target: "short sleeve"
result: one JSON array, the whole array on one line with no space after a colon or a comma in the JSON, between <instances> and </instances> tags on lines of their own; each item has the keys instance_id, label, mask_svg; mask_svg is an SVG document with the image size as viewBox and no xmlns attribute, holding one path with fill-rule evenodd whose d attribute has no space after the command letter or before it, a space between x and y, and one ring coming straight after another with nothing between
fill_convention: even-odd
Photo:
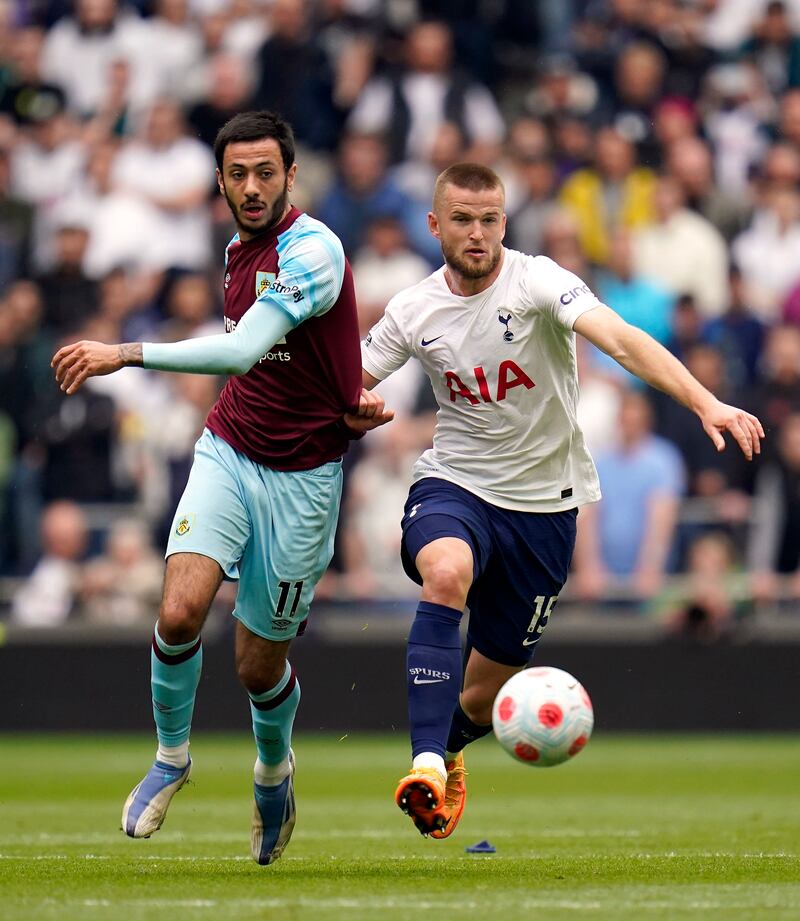
<instances>
[{"instance_id":1,"label":"short sleeve","mask_svg":"<svg viewBox=\"0 0 800 921\"><path fill-rule=\"evenodd\" d=\"M549 258L542 256L529 258L526 275L528 292L535 307L546 312L559 325L571 331L575 322L582 314L600 305L600 301L586 283L577 275L565 269Z\"/></svg>"},{"instance_id":2,"label":"short sleeve","mask_svg":"<svg viewBox=\"0 0 800 921\"><path fill-rule=\"evenodd\" d=\"M324 314L334 306L340 294L344 278L345 260L342 245L336 236L323 225L314 221L314 225L299 228L295 231L293 226L278 242L278 271L276 279L268 279L265 289L256 301L268 301L278 306L291 317L296 326L308 319Z\"/></svg>"},{"instance_id":3,"label":"short sleeve","mask_svg":"<svg viewBox=\"0 0 800 921\"><path fill-rule=\"evenodd\" d=\"M361 345L362 357L362 367L376 379L383 380L404 365L411 356L411 352L407 338L398 319L395 302L390 301L382 318L374 325Z\"/></svg>"}]
</instances>

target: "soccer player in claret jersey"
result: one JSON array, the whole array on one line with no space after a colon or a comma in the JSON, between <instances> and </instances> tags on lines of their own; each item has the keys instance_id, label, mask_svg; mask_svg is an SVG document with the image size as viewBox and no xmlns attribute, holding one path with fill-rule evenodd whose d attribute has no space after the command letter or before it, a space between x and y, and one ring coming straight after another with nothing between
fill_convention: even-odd
<instances>
[{"instance_id":1,"label":"soccer player in claret jersey","mask_svg":"<svg viewBox=\"0 0 800 921\"><path fill-rule=\"evenodd\" d=\"M111 373L126 365L171 371L232 375L210 413L196 448L193 466L171 528L163 598L152 643L151 688L158 743L156 761L125 802L121 826L130 837L148 837L161 826L171 799L190 776L189 733L202 656L200 631L222 579L239 580L236 604L236 664L239 678L248 691L256 749L251 847L254 860L265 865L280 858L295 824L291 731L301 689L286 655L292 638L303 632L314 590L331 557L341 491L341 457L351 437L389 419L380 401L361 391L356 306L351 271L337 237L324 225L293 207L289 199L297 170L291 127L274 113L250 112L235 116L220 130L215 143L218 183L239 229L227 248L224 293L225 334L167 344L135 343L112 345L83 341L62 348L52 359L57 379L66 393L74 393L87 377Z\"/></svg>"},{"instance_id":2,"label":"soccer player in claret jersey","mask_svg":"<svg viewBox=\"0 0 800 921\"><path fill-rule=\"evenodd\" d=\"M616 359L625 368L693 410L719 450L724 447L723 432L729 432L749 460L759 451L763 430L757 418L718 401L666 350L601 303L582 280L543 256L534 257L504 248L504 190L498 175L483 166L465 163L450 167L437 178L428 228L441 243L445 264L425 280L395 296L362 344L363 386L372 388L415 355L430 377L439 407L433 446L418 460L403 519L402 564L423 589L408 641L407 684L413 763L394 796L422 834L441 839L451 835L463 811L466 796L463 748L490 731L492 702L509 676L528 665L566 579L575 541L577 507L601 498L596 471L576 422L577 382L574 341L575 331ZM466 606L470 611L463 670L459 623Z\"/></svg>"}]
</instances>

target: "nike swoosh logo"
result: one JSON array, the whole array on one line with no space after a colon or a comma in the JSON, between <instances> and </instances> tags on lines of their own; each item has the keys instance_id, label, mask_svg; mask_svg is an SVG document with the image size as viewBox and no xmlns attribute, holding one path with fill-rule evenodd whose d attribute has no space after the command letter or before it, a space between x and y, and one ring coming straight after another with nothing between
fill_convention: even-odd
<instances>
[{"instance_id":1,"label":"nike swoosh logo","mask_svg":"<svg viewBox=\"0 0 800 921\"><path fill-rule=\"evenodd\" d=\"M419 676L415 676L413 684L417 685L439 683L443 682L446 679L420 679Z\"/></svg>"},{"instance_id":2,"label":"nike swoosh logo","mask_svg":"<svg viewBox=\"0 0 800 921\"><path fill-rule=\"evenodd\" d=\"M443 337L444 333L438 336L427 340L423 337L421 341L421 346L426 347L439 339Z\"/></svg>"},{"instance_id":3,"label":"nike swoosh logo","mask_svg":"<svg viewBox=\"0 0 800 921\"><path fill-rule=\"evenodd\" d=\"M527 639L523 640L522 645L527 647L532 645L539 641L539 637L536 637L532 639Z\"/></svg>"}]
</instances>

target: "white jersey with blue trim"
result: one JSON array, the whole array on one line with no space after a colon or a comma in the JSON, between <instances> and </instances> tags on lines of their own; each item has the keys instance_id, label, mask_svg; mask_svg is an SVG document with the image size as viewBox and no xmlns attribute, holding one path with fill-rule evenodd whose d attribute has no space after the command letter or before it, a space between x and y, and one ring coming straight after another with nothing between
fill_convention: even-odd
<instances>
[{"instance_id":1,"label":"white jersey with blue trim","mask_svg":"<svg viewBox=\"0 0 800 921\"><path fill-rule=\"evenodd\" d=\"M362 366L374 377L382 381L413 356L419 360L431 380L439 408L433 446L420 457L413 469L414 480L433 476L453 482L498 507L529 512L555 512L600 500L598 475L576 420L578 387L573 326L578 317L601 303L580 278L544 256L535 257L504 248L501 271L489 289L465 298L451 293L443 268L392 298L383 316L362 343Z\"/></svg>"}]
</instances>

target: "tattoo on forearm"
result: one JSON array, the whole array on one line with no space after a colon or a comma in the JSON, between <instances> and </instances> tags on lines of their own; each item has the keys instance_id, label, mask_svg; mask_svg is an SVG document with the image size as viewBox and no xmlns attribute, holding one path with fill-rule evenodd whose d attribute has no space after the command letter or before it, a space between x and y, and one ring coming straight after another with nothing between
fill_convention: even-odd
<instances>
[{"instance_id":1,"label":"tattoo on forearm","mask_svg":"<svg viewBox=\"0 0 800 921\"><path fill-rule=\"evenodd\" d=\"M120 358L126 366L143 366L143 349L141 343L125 343L118 346L118 354Z\"/></svg>"}]
</instances>

